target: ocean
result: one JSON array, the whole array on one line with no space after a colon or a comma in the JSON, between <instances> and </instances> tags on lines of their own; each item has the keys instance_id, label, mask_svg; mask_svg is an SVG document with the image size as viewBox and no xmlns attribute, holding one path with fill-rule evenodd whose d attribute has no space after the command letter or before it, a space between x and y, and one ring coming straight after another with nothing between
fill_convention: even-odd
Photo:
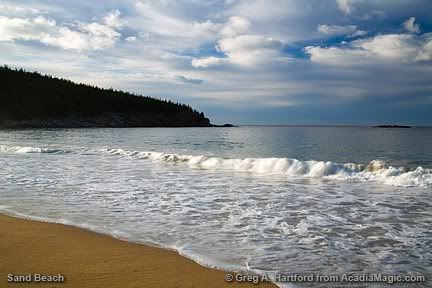
<instances>
[{"instance_id":1,"label":"ocean","mask_svg":"<svg viewBox=\"0 0 432 288\"><path fill-rule=\"evenodd\" d=\"M357 274L422 275L432 278L432 128L384 129L360 127L246 126L235 128L143 128L91 129L42 129L0 130L0 211L17 216L78 226L131 241L173 249L205 266L269 275L273 280L278 275L306 274L337 275L346 273ZM340 283L278 283L285 287L339 287ZM379 284L363 284L355 283L356 287L380 287Z\"/></svg>"}]
</instances>

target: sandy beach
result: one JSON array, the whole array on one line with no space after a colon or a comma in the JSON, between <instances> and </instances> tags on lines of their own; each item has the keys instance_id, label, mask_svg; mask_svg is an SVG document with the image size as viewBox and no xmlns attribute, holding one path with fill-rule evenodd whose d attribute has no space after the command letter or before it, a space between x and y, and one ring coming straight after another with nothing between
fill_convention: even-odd
<instances>
[{"instance_id":1,"label":"sandy beach","mask_svg":"<svg viewBox=\"0 0 432 288\"><path fill-rule=\"evenodd\" d=\"M26 287L132 287L257 287L252 284L228 283L224 280L225 272L204 267L184 257L173 251L131 243L82 229L70 226L20 219L0 214L0 287L16 287L17 283L8 283L8 274L19 275L39 274L44 275L61 275L65 277L65 283L25 283ZM277 287L269 283L262 283L258 287Z\"/></svg>"}]
</instances>

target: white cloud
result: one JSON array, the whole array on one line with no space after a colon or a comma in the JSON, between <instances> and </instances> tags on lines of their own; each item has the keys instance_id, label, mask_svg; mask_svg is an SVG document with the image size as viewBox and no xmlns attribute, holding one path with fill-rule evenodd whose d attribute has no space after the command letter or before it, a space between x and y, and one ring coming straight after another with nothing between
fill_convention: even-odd
<instances>
[{"instance_id":1,"label":"white cloud","mask_svg":"<svg viewBox=\"0 0 432 288\"><path fill-rule=\"evenodd\" d=\"M151 39L146 39L148 44L159 46L163 49L168 46L171 49L188 49L199 46L204 43L208 43L216 40L218 36L218 32L223 24L217 23L206 17L204 11L202 16L198 17L190 17L193 12L189 6L198 5L203 6L200 1L184 3L180 1L169 1L164 4L159 1L151 1L135 0L135 7L140 16L136 17L129 17L127 22L128 26L134 27L136 29L140 30L140 35L152 35Z\"/></svg>"},{"instance_id":2,"label":"white cloud","mask_svg":"<svg viewBox=\"0 0 432 288\"><path fill-rule=\"evenodd\" d=\"M242 35L232 38L225 38L220 40L218 46L219 49L224 52L242 51L259 50L277 50L281 47L282 43L280 41L273 39L269 37L267 38L263 36L259 35Z\"/></svg>"},{"instance_id":3,"label":"white cloud","mask_svg":"<svg viewBox=\"0 0 432 288\"><path fill-rule=\"evenodd\" d=\"M348 36L353 37L359 37L364 36L368 34L368 32L363 30L357 30L356 32Z\"/></svg>"},{"instance_id":4,"label":"white cloud","mask_svg":"<svg viewBox=\"0 0 432 288\"><path fill-rule=\"evenodd\" d=\"M0 4L0 14L10 16L34 15L38 15L42 13L41 12L39 9L26 7L14 6L4 5Z\"/></svg>"},{"instance_id":5,"label":"white cloud","mask_svg":"<svg viewBox=\"0 0 432 288\"><path fill-rule=\"evenodd\" d=\"M245 66L253 66L259 64L267 63L277 59L280 55L280 50L282 46L282 42L278 40L260 35L242 35L231 38L224 38L219 40L216 47L218 51L222 52L228 57L224 58L220 58L212 56L203 58L199 58L193 59L191 63L194 68L205 68L226 63L235 64Z\"/></svg>"},{"instance_id":6,"label":"white cloud","mask_svg":"<svg viewBox=\"0 0 432 288\"><path fill-rule=\"evenodd\" d=\"M355 10L354 6L353 5L351 0L337 0L337 3L340 10L344 15L348 15L352 14Z\"/></svg>"},{"instance_id":7,"label":"white cloud","mask_svg":"<svg viewBox=\"0 0 432 288\"><path fill-rule=\"evenodd\" d=\"M415 61L432 61L432 33L428 33L428 34L423 35L423 37L425 41L423 46L422 46L415 59Z\"/></svg>"},{"instance_id":8,"label":"white cloud","mask_svg":"<svg viewBox=\"0 0 432 288\"><path fill-rule=\"evenodd\" d=\"M249 66L264 62L276 58L279 54L282 44L280 41L259 35L242 35L232 38L224 38L219 41L217 46L218 50L224 52L228 57L230 63Z\"/></svg>"},{"instance_id":9,"label":"white cloud","mask_svg":"<svg viewBox=\"0 0 432 288\"><path fill-rule=\"evenodd\" d=\"M251 24L249 20L243 17L237 16L232 16L234 17L230 17L229 21L222 28L220 32L221 35L225 37L235 37L235 36L244 34L248 33L250 28Z\"/></svg>"},{"instance_id":10,"label":"white cloud","mask_svg":"<svg viewBox=\"0 0 432 288\"><path fill-rule=\"evenodd\" d=\"M211 57L193 59L191 63L193 67L198 68L206 68L210 66L220 65L221 64L226 63L227 58L218 58L213 56L209 56Z\"/></svg>"},{"instance_id":11,"label":"white cloud","mask_svg":"<svg viewBox=\"0 0 432 288\"><path fill-rule=\"evenodd\" d=\"M89 24L81 25L80 28L81 31L86 32L91 35L97 37L99 37L103 39L107 39L112 40L118 37L120 34L109 26L97 23L91 23Z\"/></svg>"},{"instance_id":12,"label":"white cloud","mask_svg":"<svg viewBox=\"0 0 432 288\"><path fill-rule=\"evenodd\" d=\"M311 61L319 63L334 65L346 65L359 64L364 62L367 57L364 51L360 50L346 48L334 47L324 48L326 47L312 46L308 46L304 49L310 56Z\"/></svg>"},{"instance_id":13,"label":"white cloud","mask_svg":"<svg viewBox=\"0 0 432 288\"><path fill-rule=\"evenodd\" d=\"M362 30L358 30L356 25L347 25L343 26L335 25L328 25L322 24L324 25L319 24L317 28L317 31L323 34L334 36L338 36L347 35L351 37L354 37L363 36L367 34L367 32Z\"/></svg>"},{"instance_id":14,"label":"white cloud","mask_svg":"<svg viewBox=\"0 0 432 288\"><path fill-rule=\"evenodd\" d=\"M419 44L416 38L411 35L405 34L390 34L388 35L379 35L371 38L360 40L354 41L353 46L355 47L364 49L366 52L379 57L384 58L402 60L408 60L413 59L417 52Z\"/></svg>"},{"instance_id":15,"label":"white cloud","mask_svg":"<svg viewBox=\"0 0 432 288\"><path fill-rule=\"evenodd\" d=\"M274 39L270 37L266 37L261 35L249 34L251 26L251 22L247 18L236 16L231 16L226 24L220 27L219 33L221 37L218 41L216 47L217 50L224 53L227 57L223 58L213 56L193 59L191 63L192 67L199 68L205 68L225 63L238 64L238 65L251 66L261 63L267 62L278 57L283 42Z\"/></svg>"},{"instance_id":16,"label":"white cloud","mask_svg":"<svg viewBox=\"0 0 432 288\"><path fill-rule=\"evenodd\" d=\"M115 30L114 26L120 25L116 19L120 14L114 11L107 14L103 20L104 24L95 22L86 24L80 24L73 29L68 27L57 25L56 21L47 18L43 16L38 16L34 18L11 18L4 16L0 16L0 41L14 41L18 40L27 41L38 41L44 44L52 46L60 47L64 49L81 50L98 50L112 47L120 36L120 33Z\"/></svg>"},{"instance_id":17,"label":"white cloud","mask_svg":"<svg viewBox=\"0 0 432 288\"><path fill-rule=\"evenodd\" d=\"M56 30L56 22L41 16L31 19L11 18L4 16L0 16L0 41L6 41L23 40L27 41L32 40L38 40L43 33L50 33Z\"/></svg>"},{"instance_id":18,"label":"white cloud","mask_svg":"<svg viewBox=\"0 0 432 288\"><path fill-rule=\"evenodd\" d=\"M121 23L120 16L121 14L119 10L115 10L108 13L108 14L103 17L103 23L110 27L116 28L120 28L122 25L122 21Z\"/></svg>"},{"instance_id":19,"label":"white cloud","mask_svg":"<svg viewBox=\"0 0 432 288\"><path fill-rule=\"evenodd\" d=\"M124 41L129 42L134 42L138 39L134 36L130 36L124 39L126 40Z\"/></svg>"},{"instance_id":20,"label":"white cloud","mask_svg":"<svg viewBox=\"0 0 432 288\"><path fill-rule=\"evenodd\" d=\"M214 33L218 31L220 29L221 25L222 24L216 23L211 22L213 21L208 20L204 22L195 22L191 25L194 32L201 33Z\"/></svg>"},{"instance_id":21,"label":"white cloud","mask_svg":"<svg viewBox=\"0 0 432 288\"><path fill-rule=\"evenodd\" d=\"M37 40L47 45L60 47L67 50L88 50L93 48L90 42L92 40L87 38L86 34L76 31L71 30L66 27L60 27L56 33L51 35L52 34L41 34Z\"/></svg>"},{"instance_id":22,"label":"white cloud","mask_svg":"<svg viewBox=\"0 0 432 288\"><path fill-rule=\"evenodd\" d=\"M403 22L402 25L408 32L415 33L420 33L420 25L415 23L416 18L414 17L410 17L410 18Z\"/></svg>"},{"instance_id":23,"label":"white cloud","mask_svg":"<svg viewBox=\"0 0 432 288\"><path fill-rule=\"evenodd\" d=\"M311 57L311 61L339 65L348 65L356 63L375 63L381 61L392 63L405 63L419 61L430 61L432 58L432 35L430 38L428 35L421 37L411 34L390 34L386 35L380 35L364 39L353 41L343 47L329 47L329 48L313 46L306 47L305 50Z\"/></svg>"}]
</instances>

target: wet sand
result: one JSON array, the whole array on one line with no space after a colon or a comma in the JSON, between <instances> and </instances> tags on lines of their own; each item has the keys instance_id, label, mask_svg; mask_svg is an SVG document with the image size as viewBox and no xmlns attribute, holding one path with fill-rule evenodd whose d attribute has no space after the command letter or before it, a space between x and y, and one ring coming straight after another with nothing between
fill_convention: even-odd
<instances>
[{"instance_id":1,"label":"wet sand","mask_svg":"<svg viewBox=\"0 0 432 288\"><path fill-rule=\"evenodd\" d=\"M225 272L201 266L193 261L180 256L177 252L124 241L107 236L71 226L20 219L0 214L0 287L131 287L162 287L166 288L175 287L256 287L258 286L250 283L229 283L224 280ZM8 283L8 274L23 275L35 274L50 275L56 275L60 274L66 278L64 283L37 283L33 282L24 284ZM270 283L260 283L258 287L276 287Z\"/></svg>"}]
</instances>

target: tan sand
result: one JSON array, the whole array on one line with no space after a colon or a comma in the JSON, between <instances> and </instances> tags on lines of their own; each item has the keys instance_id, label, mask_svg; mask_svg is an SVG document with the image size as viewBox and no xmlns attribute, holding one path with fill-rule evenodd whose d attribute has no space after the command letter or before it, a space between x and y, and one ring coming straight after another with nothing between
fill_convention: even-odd
<instances>
[{"instance_id":1,"label":"tan sand","mask_svg":"<svg viewBox=\"0 0 432 288\"><path fill-rule=\"evenodd\" d=\"M175 287L258 287L253 284L228 283L224 280L225 272L203 267L173 251L123 241L104 235L70 226L21 219L0 215L0 287L148 287L162 287L166 288ZM48 283L12 284L7 282L8 274L20 275L37 274L53 275L60 274L67 280L63 283ZM277 287L270 283L261 283L259 287Z\"/></svg>"}]
</instances>

